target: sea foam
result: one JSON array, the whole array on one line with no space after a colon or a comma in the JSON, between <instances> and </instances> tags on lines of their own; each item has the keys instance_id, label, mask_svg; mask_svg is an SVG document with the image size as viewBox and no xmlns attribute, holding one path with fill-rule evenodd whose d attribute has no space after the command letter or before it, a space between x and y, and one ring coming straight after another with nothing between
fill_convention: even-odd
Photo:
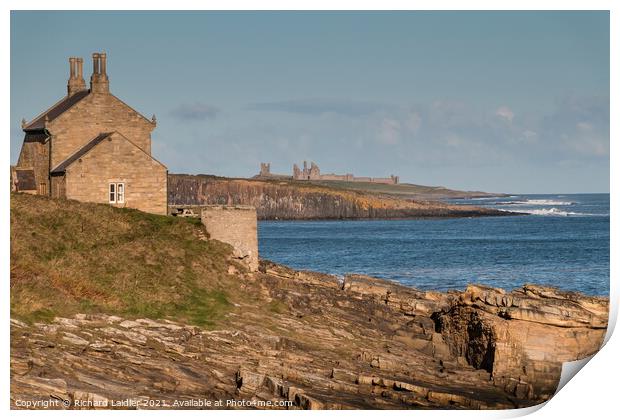
<instances>
[{"instance_id":1,"label":"sea foam","mask_svg":"<svg viewBox=\"0 0 620 420\"><path fill-rule=\"evenodd\" d=\"M517 210L505 209L499 209L506 212L521 213L525 213L533 215L544 216L560 216L564 217L571 216L606 216L602 214L597 214L583 213L566 211L553 207L555 208L539 209L521 209Z\"/></svg>"},{"instance_id":2,"label":"sea foam","mask_svg":"<svg viewBox=\"0 0 620 420\"><path fill-rule=\"evenodd\" d=\"M538 205L542 206L546 205L553 206L566 206L576 204L575 202L554 200L548 199L528 199L524 201L513 201L499 202L496 204L509 205Z\"/></svg>"}]
</instances>

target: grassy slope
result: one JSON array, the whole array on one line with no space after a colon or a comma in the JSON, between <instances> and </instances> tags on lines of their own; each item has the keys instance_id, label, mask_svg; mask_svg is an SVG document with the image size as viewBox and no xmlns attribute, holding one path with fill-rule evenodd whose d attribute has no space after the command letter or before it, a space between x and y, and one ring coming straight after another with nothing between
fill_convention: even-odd
<instances>
[{"instance_id":1,"label":"grassy slope","mask_svg":"<svg viewBox=\"0 0 620 420\"><path fill-rule=\"evenodd\" d=\"M230 248L220 242L199 240L197 233L202 227L196 220L152 215L129 209L116 209L106 205L89 204L18 194L11 195L11 315L27 321L44 320L60 315L101 312L132 317L173 318L204 326L212 325L231 309L230 294L236 289L228 287L237 279L228 275Z\"/></svg>"},{"instance_id":2,"label":"grassy slope","mask_svg":"<svg viewBox=\"0 0 620 420\"><path fill-rule=\"evenodd\" d=\"M368 182L324 181L295 181L287 177L270 179L266 178L252 178L253 180L270 181L289 184L299 186L315 186L338 190L346 190L372 194L376 194L392 196L405 199L422 200L435 200L461 198L490 197L506 195L503 193L491 193L479 191L467 191L455 190L440 186L427 186L408 183L401 183L396 185L372 183ZM211 176L215 178L219 177Z\"/></svg>"},{"instance_id":3,"label":"grassy slope","mask_svg":"<svg viewBox=\"0 0 620 420\"><path fill-rule=\"evenodd\" d=\"M316 193L339 197L346 201L354 202L362 209L374 208L434 210L451 209L456 212L463 211L480 210L483 214L490 209L481 209L474 206L447 203L442 199L453 198L496 196L504 194L477 192L470 192L451 190L440 187L428 187L411 184L388 185L384 184L331 181L300 181L288 179L264 178L229 178L203 174L195 175L173 174L179 176L202 177L215 182L247 184L251 186L272 185L297 189L301 193ZM242 203L246 204L257 205L252 203ZM455 217L454 213L450 217Z\"/></svg>"},{"instance_id":4,"label":"grassy slope","mask_svg":"<svg viewBox=\"0 0 620 420\"><path fill-rule=\"evenodd\" d=\"M425 186L413 184L403 183L395 185L370 183L366 182L323 181L311 181L313 184L336 188L397 196L404 198L417 199L469 198L472 197L497 196L502 194L488 193L477 191L465 191L453 190L439 186Z\"/></svg>"}]
</instances>

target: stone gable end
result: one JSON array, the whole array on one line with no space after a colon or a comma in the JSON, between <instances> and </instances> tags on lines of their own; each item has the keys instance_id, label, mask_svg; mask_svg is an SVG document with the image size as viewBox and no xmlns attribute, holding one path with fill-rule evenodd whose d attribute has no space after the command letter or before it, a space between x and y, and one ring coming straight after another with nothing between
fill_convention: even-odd
<instances>
[{"instance_id":1,"label":"stone gable end","mask_svg":"<svg viewBox=\"0 0 620 420\"><path fill-rule=\"evenodd\" d=\"M154 159L122 135L113 132L82 157L71 164L66 170L63 188L67 198L82 201L100 203L109 203L109 183L124 183L124 203L112 205L119 207L126 207L137 208L150 213L167 214L167 170L165 166Z\"/></svg>"},{"instance_id":2,"label":"stone gable end","mask_svg":"<svg viewBox=\"0 0 620 420\"><path fill-rule=\"evenodd\" d=\"M90 94L48 124L48 130L53 136L51 163L52 169L70 156L82 146L102 132L118 131L147 153L151 154L151 133L155 126L152 122L111 94Z\"/></svg>"}]
</instances>

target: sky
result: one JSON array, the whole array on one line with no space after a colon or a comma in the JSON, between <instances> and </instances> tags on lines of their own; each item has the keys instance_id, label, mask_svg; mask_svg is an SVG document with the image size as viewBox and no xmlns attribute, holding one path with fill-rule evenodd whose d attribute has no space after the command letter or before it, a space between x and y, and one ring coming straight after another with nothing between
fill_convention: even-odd
<instances>
[{"instance_id":1,"label":"sky","mask_svg":"<svg viewBox=\"0 0 620 420\"><path fill-rule=\"evenodd\" d=\"M157 127L153 133L153 156L168 166L170 172L249 177L258 173L260 162L270 162L272 173L290 174L294 163L315 161L323 171L378 177L398 174L402 182L470 190L516 193L609 192L609 87L609 12L510 12L48 12L14 11L11 15L11 163L16 163L23 138L21 118L28 121L66 95L69 56L83 56L86 84L92 71L91 52L106 51L111 92L144 115L157 117Z\"/></svg>"}]
</instances>

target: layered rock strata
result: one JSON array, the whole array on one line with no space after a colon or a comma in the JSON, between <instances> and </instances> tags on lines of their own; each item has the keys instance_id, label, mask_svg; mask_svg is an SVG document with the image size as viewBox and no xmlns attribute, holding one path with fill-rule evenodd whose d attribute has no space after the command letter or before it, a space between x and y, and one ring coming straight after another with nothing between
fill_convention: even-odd
<instances>
[{"instance_id":1,"label":"layered rock strata","mask_svg":"<svg viewBox=\"0 0 620 420\"><path fill-rule=\"evenodd\" d=\"M59 401L45 408L260 408L321 409L372 408L432 408L495 409L531 406L550 398L558 383L562 362L579 359L596 352L603 340L607 322L608 300L529 285L511 292L480 286L469 286L466 291L442 293L416 290L379 279L354 275L342 279L318 273L298 272L262 260L259 273L240 274L240 287L256 297L255 303L235 303L235 309L211 331L167 320L129 319L103 314L79 315L31 325L13 319L11 323L11 407L24 408L24 401Z\"/></svg>"}]
</instances>

